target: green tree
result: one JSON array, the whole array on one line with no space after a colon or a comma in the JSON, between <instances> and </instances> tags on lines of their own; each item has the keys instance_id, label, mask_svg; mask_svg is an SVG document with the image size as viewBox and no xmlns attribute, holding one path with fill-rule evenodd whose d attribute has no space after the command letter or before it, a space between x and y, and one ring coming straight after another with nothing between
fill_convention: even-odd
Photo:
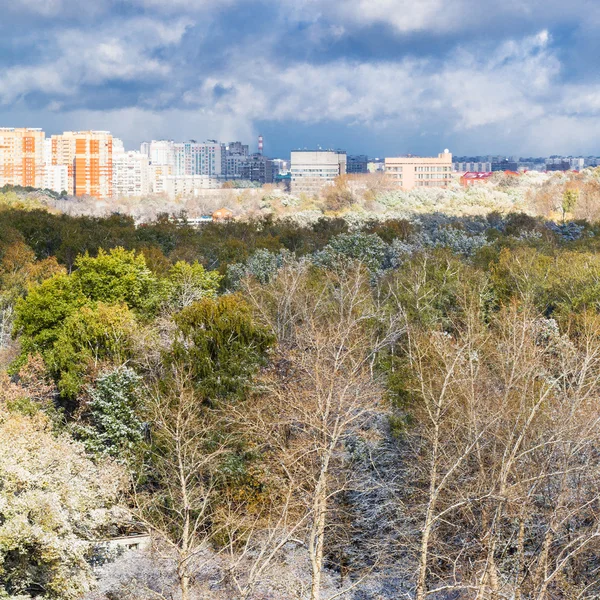
<instances>
[{"instance_id":1,"label":"green tree","mask_svg":"<svg viewBox=\"0 0 600 600\"><path fill-rule=\"evenodd\" d=\"M197 389L206 400L215 401L231 396L240 397L246 391L252 376L265 360L267 351L274 341L273 336L265 329L255 323L250 308L239 295L227 295L216 298L206 298L194 303L183 310L173 318L179 330L171 352L165 358L166 363L177 363L189 366L190 376Z\"/></svg>"},{"instance_id":2,"label":"green tree","mask_svg":"<svg viewBox=\"0 0 600 600\"><path fill-rule=\"evenodd\" d=\"M58 335L51 351L46 353L45 359L57 381L60 392L67 397L74 398L82 388L86 375L90 375L107 365L120 365L134 356L133 337L136 326L135 317L125 304L108 305L100 302L93 306L85 306L70 315L65 321Z\"/></svg>"},{"instance_id":3,"label":"green tree","mask_svg":"<svg viewBox=\"0 0 600 600\"><path fill-rule=\"evenodd\" d=\"M436 249L431 251L415 254L403 264L401 269L391 271L382 282L381 288L388 300L390 309L394 314L401 310L409 321L433 328L439 325L448 330L453 329L464 317L464 306L467 299L487 307L493 302L493 297L486 274L467 264L447 249Z\"/></svg>"},{"instance_id":4,"label":"green tree","mask_svg":"<svg viewBox=\"0 0 600 600\"><path fill-rule=\"evenodd\" d=\"M123 302L130 308L144 314L150 314L157 306L160 300L159 283L157 279L148 268L143 254L117 247L107 252L100 248L97 258L91 257L87 253L77 258L75 262L76 271L72 274L75 284L87 298L93 301L100 301L109 304Z\"/></svg>"},{"instance_id":5,"label":"green tree","mask_svg":"<svg viewBox=\"0 0 600 600\"><path fill-rule=\"evenodd\" d=\"M67 318L88 302L80 287L74 284L72 277L65 274L59 274L30 289L27 297L19 300L16 305L16 316L14 326L14 332L21 335L23 356L36 352L44 353L53 347Z\"/></svg>"},{"instance_id":6,"label":"green tree","mask_svg":"<svg viewBox=\"0 0 600 600\"><path fill-rule=\"evenodd\" d=\"M579 191L575 189L566 189L563 194L561 207L563 215L563 225L566 221L566 214L571 212L575 209L577 202L579 198Z\"/></svg>"}]
</instances>

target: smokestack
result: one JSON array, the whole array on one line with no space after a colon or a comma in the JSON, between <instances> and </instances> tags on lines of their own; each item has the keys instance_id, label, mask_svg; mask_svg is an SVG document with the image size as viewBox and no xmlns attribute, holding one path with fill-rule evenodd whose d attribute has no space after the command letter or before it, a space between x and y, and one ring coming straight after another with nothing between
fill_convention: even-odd
<instances>
[{"instance_id":1,"label":"smokestack","mask_svg":"<svg viewBox=\"0 0 600 600\"><path fill-rule=\"evenodd\" d=\"M263 140L263 136L261 135L259 135L258 140L258 154L261 155L263 154L264 145Z\"/></svg>"}]
</instances>

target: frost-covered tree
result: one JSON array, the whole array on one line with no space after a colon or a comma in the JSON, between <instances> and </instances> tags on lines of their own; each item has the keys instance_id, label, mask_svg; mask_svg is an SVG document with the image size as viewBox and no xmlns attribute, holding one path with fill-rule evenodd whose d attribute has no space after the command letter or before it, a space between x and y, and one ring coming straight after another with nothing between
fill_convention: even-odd
<instances>
[{"instance_id":1,"label":"frost-covered tree","mask_svg":"<svg viewBox=\"0 0 600 600\"><path fill-rule=\"evenodd\" d=\"M354 261L362 262L372 272L376 272L385 267L389 253L389 249L386 243L376 234L369 234L362 232L343 233L334 237L322 251L315 253L313 260L317 265L329 268L337 266L342 268L347 267L349 262Z\"/></svg>"},{"instance_id":2,"label":"frost-covered tree","mask_svg":"<svg viewBox=\"0 0 600 600\"><path fill-rule=\"evenodd\" d=\"M141 377L128 367L118 367L98 377L95 385L89 389L90 399L86 424L75 427L75 432L82 440L87 450L102 456L125 459L143 439L143 423L139 415Z\"/></svg>"},{"instance_id":3,"label":"frost-covered tree","mask_svg":"<svg viewBox=\"0 0 600 600\"><path fill-rule=\"evenodd\" d=\"M292 255L289 251L283 250L277 253L264 249L258 249L244 264L238 263L229 265L227 275L230 287L234 289L238 289L241 279L248 277L254 277L260 284L266 284L274 277L285 262L291 260Z\"/></svg>"},{"instance_id":4,"label":"frost-covered tree","mask_svg":"<svg viewBox=\"0 0 600 600\"><path fill-rule=\"evenodd\" d=\"M7 595L63 600L79 598L93 584L93 575L89 562L95 541L104 535L115 522L115 513L112 508L123 483L122 471L113 462L93 462L86 456L83 447L64 435L56 437L52 432L47 418L40 413L32 417L9 413L1 409L0 414L0 562L0 586Z\"/></svg>"}]
</instances>

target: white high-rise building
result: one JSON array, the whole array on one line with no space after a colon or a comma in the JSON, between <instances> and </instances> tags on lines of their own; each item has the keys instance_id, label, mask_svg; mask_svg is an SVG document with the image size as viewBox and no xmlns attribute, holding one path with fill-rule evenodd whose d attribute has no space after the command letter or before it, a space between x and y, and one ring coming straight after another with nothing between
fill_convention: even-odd
<instances>
[{"instance_id":1,"label":"white high-rise building","mask_svg":"<svg viewBox=\"0 0 600 600\"><path fill-rule=\"evenodd\" d=\"M583 158L568 158L569 162L572 169L577 170L579 171L584 169L585 167L585 159Z\"/></svg>"},{"instance_id":2,"label":"white high-rise building","mask_svg":"<svg viewBox=\"0 0 600 600\"><path fill-rule=\"evenodd\" d=\"M69 193L69 171L67 165L58 165L46 164L45 169L44 188L51 190L59 194L63 192Z\"/></svg>"},{"instance_id":3,"label":"white high-rise building","mask_svg":"<svg viewBox=\"0 0 600 600\"><path fill-rule=\"evenodd\" d=\"M148 157L140 152L134 151L119 153L113 156L113 192L115 198L128 197L137 197L148 195L151 191L150 168Z\"/></svg>"},{"instance_id":4,"label":"white high-rise building","mask_svg":"<svg viewBox=\"0 0 600 600\"><path fill-rule=\"evenodd\" d=\"M143 142L141 145L141 153L146 155L152 165L165 165L174 166L174 142L170 140L153 140L150 142Z\"/></svg>"},{"instance_id":5,"label":"white high-rise building","mask_svg":"<svg viewBox=\"0 0 600 600\"><path fill-rule=\"evenodd\" d=\"M312 195L317 194L324 187L333 183L337 176L346 174L347 155L345 151L327 151L323 150L311 151L303 150L301 151L292 151L291 156L291 192L295 194L303 193Z\"/></svg>"},{"instance_id":6,"label":"white high-rise building","mask_svg":"<svg viewBox=\"0 0 600 600\"><path fill-rule=\"evenodd\" d=\"M193 141L174 144L174 154L175 158L174 167L174 174L178 176L191 175L203 175L211 177L225 177L227 173L227 165L226 146L215 140L210 140L204 143L200 143Z\"/></svg>"},{"instance_id":7,"label":"white high-rise building","mask_svg":"<svg viewBox=\"0 0 600 600\"><path fill-rule=\"evenodd\" d=\"M160 194L166 192L165 185L166 177L174 174L175 157L174 146L174 142L170 140L153 140L150 142L143 142L141 145L141 153L148 157L150 165L149 168L149 191L153 194Z\"/></svg>"}]
</instances>

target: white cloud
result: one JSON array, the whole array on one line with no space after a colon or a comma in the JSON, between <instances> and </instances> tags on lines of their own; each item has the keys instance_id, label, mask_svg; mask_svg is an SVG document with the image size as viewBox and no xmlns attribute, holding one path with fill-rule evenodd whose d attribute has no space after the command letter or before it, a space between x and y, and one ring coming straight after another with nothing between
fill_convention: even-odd
<instances>
[{"instance_id":1,"label":"white cloud","mask_svg":"<svg viewBox=\"0 0 600 600\"><path fill-rule=\"evenodd\" d=\"M110 8L111 0L95 0L91 1L73 0L10 0L6 5L6 10L21 15L28 13L42 17L49 18L64 15L84 17L91 15L97 15L105 11Z\"/></svg>"},{"instance_id":2,"label":"white cloud","mask_svg":"<svg viewBox=\"0 0 600 600\"><path fill-rule=\"evenodd\" d=\"M221 122L245 123L247 130L256 120L300 121L308 124L337 122L358 124L370 128L411 129L415 136L424 131L454 132L454 137L476 132L483 139L493 131L493 143L509 140L516 153L520 149L542 149L544 138L553 146L557 136L553 133L543 134L547 127L556 127L564 138L570 123L577 122L577 111L600 111L600 86L560 87L561 65L551 46L551 37L545 29L533 35L503 42L488 56L464 50L453 52L442 64L426 59L406 59L396 62L361 63L342 60L319 65L300 63L278 68L271 61L239 58L226 69L226 75L206 78L201 86L189 90L182 98L189 108ZM590 146L600 127L576 127L579 146ZM227 91L215 98L215 88Z\"/></svg>"},{"instance_id":3,"label":"white cloud","mask_svg":"<svg viewBox=\"0 0 600 600\"><path fill-rule=\"evenodd\" d=\"M81 84L98 85L110 80L143 81L150 78L154 81L163 79L171 72L170 62L151 56L154 50L179 43L191 22L187 19L179 19L166 22L141 18L130 20L124 23L90 31L71 29L61 31L57 39L58 56L49 58L41 64L15 66L4 71L0 76L0 105L14 102L25 94L38 91L50 95L76 95Z\"/></svg>"},{"instance_id":4,"label":"white cloud","mask_svg":"<svg viewBox=\"0 0 600 600\"><path fill-rule=\"evenodd\" d=\"M409 119L423 123L434 117L461 128L474 128L513 118L536 118L543 114L543 105L552 91L552 84L561 67L549 49L547 33L543 31L538 35L504 43L489 57L483 60L476 54L463 51L454 54L441 64L425 59L406 59L395 62L361 63L342 60L319 65L298 63L279 69L270 61L236 60L222 77L214 76L205 80L200 88L190 90L183 98L188 104L211 109L216 114L246 115L248 119L270 119L303 121L308 123L331 121L355 121L370 125L382 121L388 123ZM229 91L216 99L212 92L216 87Z\"/></svg>"}]
</instances>

